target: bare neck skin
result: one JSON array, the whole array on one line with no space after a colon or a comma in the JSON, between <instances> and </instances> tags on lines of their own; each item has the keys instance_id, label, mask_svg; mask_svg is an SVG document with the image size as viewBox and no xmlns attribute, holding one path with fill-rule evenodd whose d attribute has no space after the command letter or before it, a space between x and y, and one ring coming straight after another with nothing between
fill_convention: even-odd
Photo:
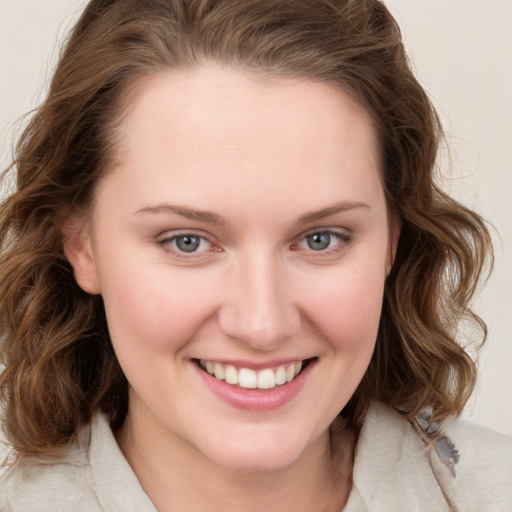
<instances>
[{"instance_id":1,"label":"bare neck skin","mask_svg":"<svg viewBox=\"0 0 512 512\"><path fill-rule=\"evenodd\" d=\"M216 465L175 436L167 446L158 445L158 436L148 436L146 428L141 418L130 416L116 436L118 443L145 491L159 512L226 512L243 510L247 512L259 512L263 510L270 512L309 512L313 510L321 512L340 512L346 504L352 485L352 473L357 432L349 428L343 428L343 420L337 419L331 428L295 462L289 467L283 469L255 472L234 471Z\"/></svg>"}]
</instances>

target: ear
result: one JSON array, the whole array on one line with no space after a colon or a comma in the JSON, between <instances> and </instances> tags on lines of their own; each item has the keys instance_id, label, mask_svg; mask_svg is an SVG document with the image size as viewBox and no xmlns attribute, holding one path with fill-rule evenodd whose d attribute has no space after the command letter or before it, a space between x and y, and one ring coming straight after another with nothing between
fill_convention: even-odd
<instances>
[{"instance_id":1,"label":"ear","mask_svg":"<svg viewBox=\"0 0 512 512\"><path fill-rule=\"evenodd\" d=\"M89 223L80 217L71 215L65 218L61 224L61 231L63 239L63 248L65 256L73 268L76 282L84 291L90 294L101 294L101 288L97 268L94 256L92 240Z\"/></svg>"},{"instance_id":2,"label":"ear","mask_svg":"<svg viewBox=\"0 0 512 512\"><path fill-rule=\"evenodd\" d=\"M401 232L401 221L395 217L391 219L389 230L389 246L388 257L386 267L386 275L390 274L393 264L395 260L396 254Z\"/></svg>"}]
</instances>

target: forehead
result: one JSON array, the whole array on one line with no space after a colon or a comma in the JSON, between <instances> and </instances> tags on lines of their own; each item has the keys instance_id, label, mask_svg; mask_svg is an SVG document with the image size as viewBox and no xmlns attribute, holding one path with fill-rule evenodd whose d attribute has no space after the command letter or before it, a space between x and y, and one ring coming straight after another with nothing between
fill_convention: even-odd
<instances>
[{"instance_id":1,"label":"forehead","mask_svg":"<svg viewBox=\"0 0 512 512\"><path fill-rule=\"evenodd\" d=\"M370 116L348 93L330 83L322 82L299 77L279 77L251 70L235 69L213 64L192 68L173 70L144 78L133 87L129 96L129 105L122 126L127 131L135 125L150 121L150 129L159 117L185 128L186 123L195 130L203 128L207 130L218 124L227 129L237 122L245 121L245 128L238 136L251 135L248 129L251 125L256 129L262 125L279 129L281 121L287 122L292 117L295 122L310 124L313 118L323 125L323 131L317 134L319 139L328 134L335 136L340 123L340 116L358 117L360 121L358 128L363 129L370 138L375 139L376 135ZM208 136L216 135L209 131Z\"/></svg>"},{"instance_id":2,"label":"forehead","mask_svg":"<svg viewBox=\"0 0 512 512\"><path fill-rule=\"evenodd\" d=\"M152 192L163 197L181 190L185 196L193 196L196 186L216 186L249 198L266 184L265 194L283 194L300 200L306 190L318 190L323 182L325 195L330 195L330 188L371 191L379 188L379 152L374 128L366 111L342 91L331 85L298 78L270 78L212 65L194 69L164 73L144 79L131 96L129 108L122 120L118 134L119 148L114 176L121 172L133 181L132 186L136 190L135 181L144 179L153 183Z\"/></svg>"}]
</instances>

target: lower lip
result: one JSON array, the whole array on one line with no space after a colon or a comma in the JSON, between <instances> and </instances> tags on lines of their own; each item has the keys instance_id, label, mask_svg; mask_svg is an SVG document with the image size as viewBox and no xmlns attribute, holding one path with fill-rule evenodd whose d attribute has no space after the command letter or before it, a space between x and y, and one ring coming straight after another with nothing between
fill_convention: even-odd
<instances>
[{"instance_id":1,"label":"lower lip","mask_svg":"<svg viewBox=\"0 0 512 512\"><path fill-rule=\"evenodd\" d=\"M197 371L207 385L220 399L236 408L253 412L258 412L274 410L283 406L294 398L301 390L315 362L311 361L295 379L288 383L268 390L246 389L233 386L217 379L201 369L194 363Z\"/></svg>"}]
</instances>

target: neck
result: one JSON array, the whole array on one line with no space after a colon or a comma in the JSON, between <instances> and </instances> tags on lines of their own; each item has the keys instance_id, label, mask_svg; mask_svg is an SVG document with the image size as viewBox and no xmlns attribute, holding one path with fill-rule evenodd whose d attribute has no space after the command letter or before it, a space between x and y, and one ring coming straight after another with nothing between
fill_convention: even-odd
<instances>
[{"instance_id":1,"label":"neck","mask_svg":"<svg viewBox=\"0 0 512 512\"><path fill-rule=\"evenodd\" d=\"M145 491L159 512L197 512L206 510L213 512L243 510L249 512L265 510L269 512L309 512L313 510L324 512L339 512L344 507L350 492L356 434L353 430L340 428L339 423L319 439L289 467L263 471L236 471L218 466L178 438L167 435L167 442L162 442L162 438L155 432L148 432L147 423L139 424L136 418L129 415L117 436L119 445Z\"/></svg>"}]
</instances>

